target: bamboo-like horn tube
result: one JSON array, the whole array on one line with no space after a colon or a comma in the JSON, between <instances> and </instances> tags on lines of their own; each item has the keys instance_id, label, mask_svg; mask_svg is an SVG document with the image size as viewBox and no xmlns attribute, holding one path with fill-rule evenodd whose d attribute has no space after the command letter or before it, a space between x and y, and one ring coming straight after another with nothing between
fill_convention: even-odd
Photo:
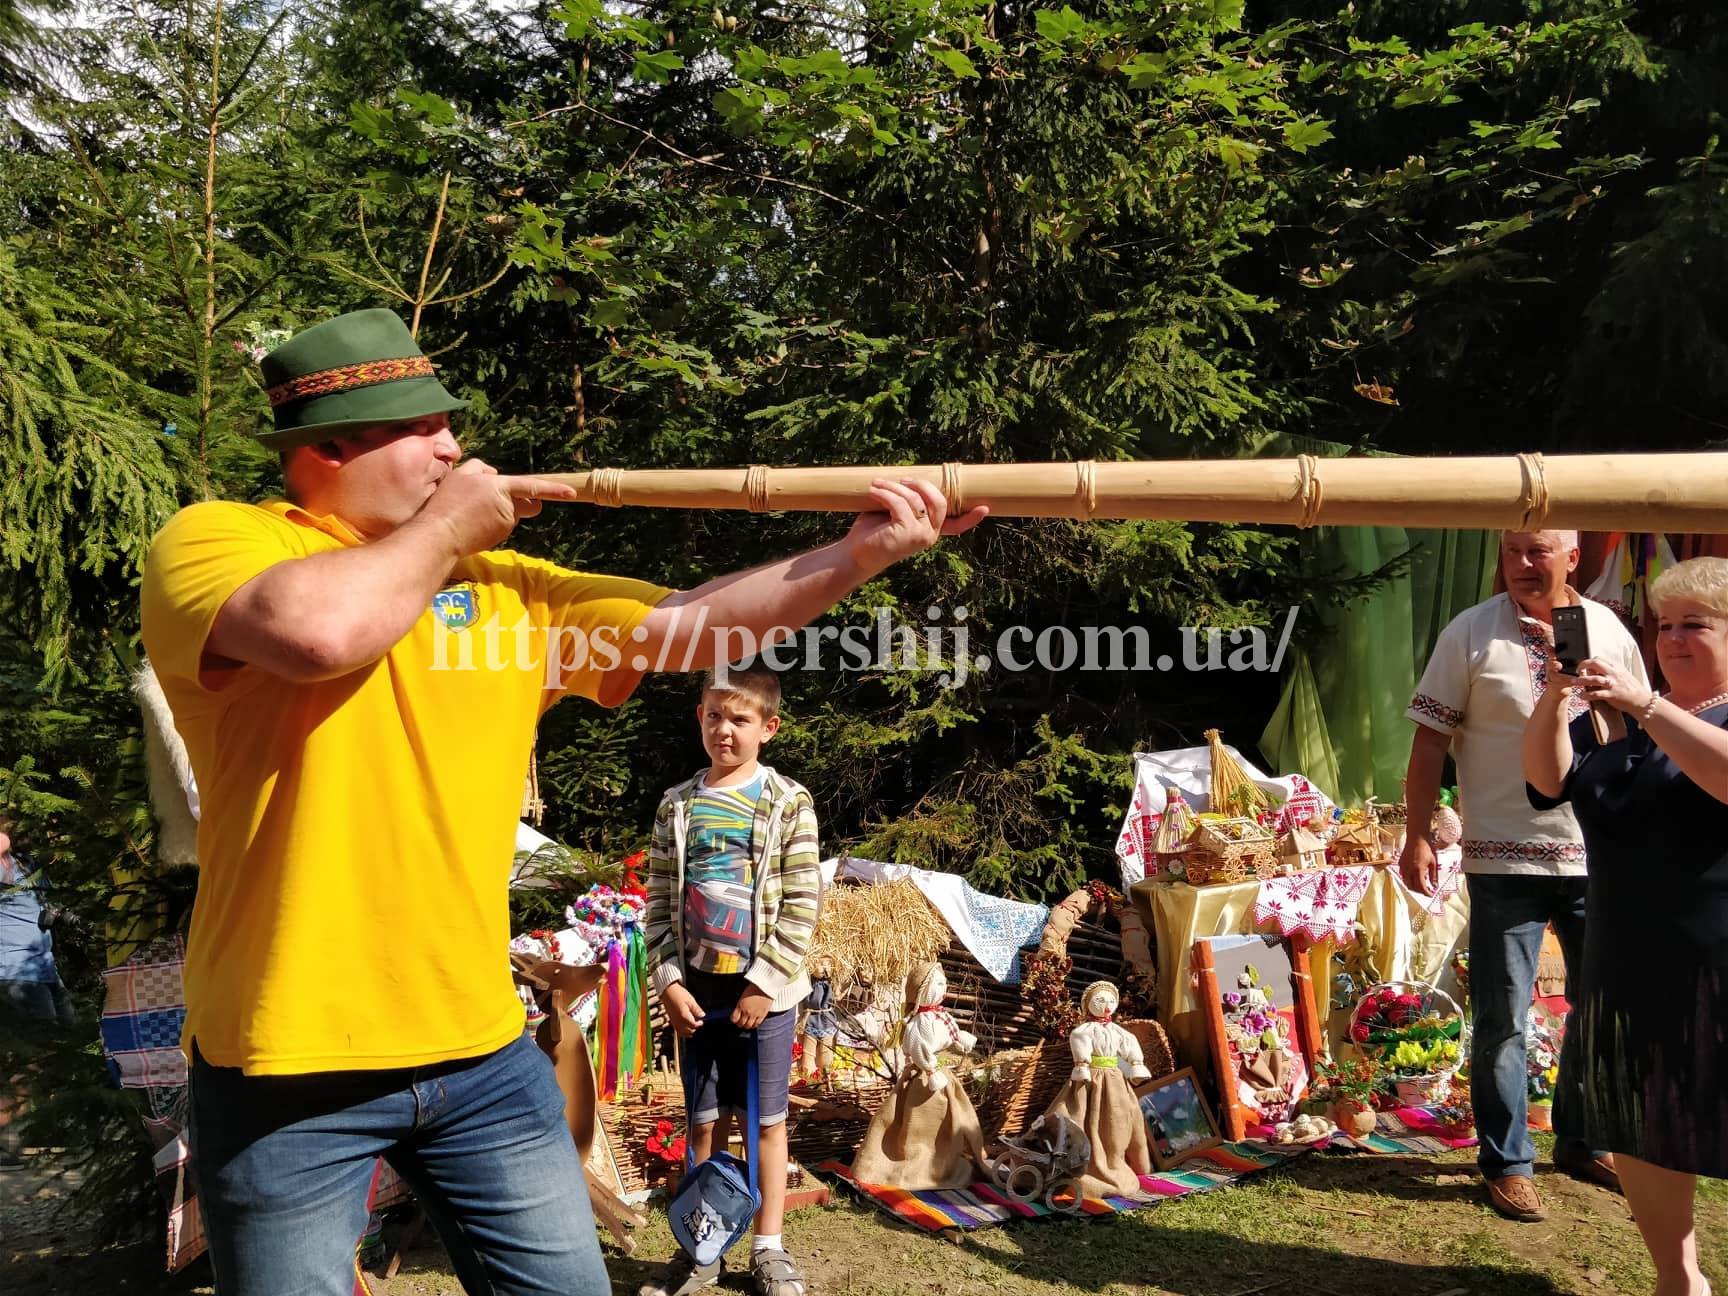
<instances>
[{"instance_id":1,"label":"bamboo-like horn tube","mask_svg":"<svg viewBox=\"0 0 1728 1296\"><path fill-rule=\"evenodd\" d=\"M1728 532L1728 452L1431 458L1317 458L891 466L779 467L628 470L601 468L588 473L542 474L575 487L582 501L608 506L777 511L860 511L872 507L868 492L872 479L923 479L942 490L952 515L986 503L994 516L1178 520L1297 525L1375 525L1453 528Z\"/></svg>"}]
</instances>

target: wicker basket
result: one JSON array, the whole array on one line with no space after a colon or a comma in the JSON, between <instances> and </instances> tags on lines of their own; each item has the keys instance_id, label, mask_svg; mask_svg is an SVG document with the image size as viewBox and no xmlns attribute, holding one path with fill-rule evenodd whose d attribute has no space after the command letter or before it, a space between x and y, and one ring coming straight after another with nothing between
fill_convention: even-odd
<instances>
[{"instance_id":1,"label":"wicker basket","mask_svg":"<svg viewBox=\"0 0 1728 1296\"><path fill-rule=\"evenodd\" d=\"M829 1159L848 1159L862 1140L872 1118L889 1090L888 1083L879 1081L825 1094L795 1089L787 1120L789 1152L799 1162L811 1166ZM662 1120L672 1123L672 1138L687 1134L682 1099L644 1101L634 1096L628 1101L601 1107L598 1112L614 1148L626 1193L634 1193L666 1185L680 1169L647 1151L646 1144Z\"/></svg>"},{"instance_id":2,"label":"wicker basket","mask_svg":"<svg viewBox=\"0 0 1728 1296\"><path fill-rule=\"evenodd\" d=\"M803 1164L814 1165L830 1159L848 1160L862 1141L872 1118L888 1094L891 1086L883 1080L826 1094L818 1094L801 1091L796 1095L788 1117L788 1145L792 1156ZM812 1107L803 1104L810 1099L816 1100Z\"/></svg>"},{"instance_id":3,"label":"wicker basket","mask_svg":"<svg viewBox=\"0 0 1728 1296\"><path fill-rule=\"evenodd\" d=\"M1151 1079L1159 1079L1174 1073L1178 1068L1168 1036L1161 1024L1151 1019L1124 1020L1119 1023L1132 1033L1141 1045L1144 1064L1151 1073Z\"/></svg>"},{"instance_id":4,"label":"wicker basket","mask_svg":"<svg viewBox=\"0 0 1728 1296\"><path fill-rule=\"evenodd\" d=\"M939 958L950 984L944 1005L960 1027L979 1038L973 1057L986 1058L1006 1050L1030 1048L1047 1038L1020 986L999 984L976 962L962 944L956 942ZM1077 997L1088 984L1101 979L1114 981L1126 991L1126 973L1117 930L1111 924L1093 919L1073 929L1064 951L1070 965L1065 980L1071 997Z\"/></svg>"},{"instance_id":5,"label":"wicker basket","mask_svg":"<svg viewBox=\"0 0 1728 1296\"><path fill-rule=\"evenodd\" d=\"M970 1068L966 1083L987 1137L995 1132L1018 1133L1049 1106L1074 1066L1065 1043L1047 1040L1031 1046L1003 1051Z\"/></svg>"},{"instance_id":6,"label":"wicker basket","mask_svg":"<svg viewBox=\"0 0 1728 1296\"><path fill-rule=\"evenodd\" d=\"M1467 1018L1456 1001L1448 993L1436 986L1421 982L1391 981L1373 985L1366 989L1351 1013L1352 1033L1359 1022L1363 1006L1369 998L1384 989L1413 994L1420 999L1419 1013L1423 1016L1433 1013L1442 1014L1458 1021L1458 1058L1455 1064L1424 1073L1387 1073L1384 1078L1401 1106L1429 1106L1444 1100L1455 1078L1468 1059L1470 1042ZM1386 1058L1401 1039L1403 1027L1377 1031L1367 1042L1354 1045L1361 1052L1377 1051Z\"/></svg>"},{"instance_id":7,"label":"wicker basket","mask_svg":"<svg viewBox=\"0 0 1728 1296\"><path fill-rule=\"evenodd\" d=\"M1436 1072L1416 1075L1389 1077L1397 1100L1401 1107L1424 1107L1437 1104L1446 1097L1456 1073L1451 1067Z\"/></svg>"}]
</instances>

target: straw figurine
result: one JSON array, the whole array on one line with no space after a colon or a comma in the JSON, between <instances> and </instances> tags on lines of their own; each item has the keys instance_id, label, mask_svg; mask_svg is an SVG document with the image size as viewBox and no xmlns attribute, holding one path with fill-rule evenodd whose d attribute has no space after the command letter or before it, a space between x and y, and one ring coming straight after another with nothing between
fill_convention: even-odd
<instances>
[{"instance_id":1,"label":"straw figurine","mask_svg":"<svg viewBox=\"0 0 1728 1296\"><path fill-rule=\"evenodd\" d=\"M804 1013L800 1028L802 1049L798 1062L798 1081L808 1082L832 1072L835 1059L835 1046L839 1031L838 1015L833 1006L832 968L824 957L810 961L807 966L811 976L811 990L804 1003Z\"/></svg>"},{"instance_id":2,"label":"straw figurine","mask_svg":"<svg viewBox=\"0 0 1728 1296\"><path fill-rule=\"evenodd\" d=\"M1167 794L1167 802L1154 837L1154 851L1159 854L1175 854L1182 850L1193 830L1194 823L1191 810L1178 788L1170 787Z\"/></svg>"}]
</instances>

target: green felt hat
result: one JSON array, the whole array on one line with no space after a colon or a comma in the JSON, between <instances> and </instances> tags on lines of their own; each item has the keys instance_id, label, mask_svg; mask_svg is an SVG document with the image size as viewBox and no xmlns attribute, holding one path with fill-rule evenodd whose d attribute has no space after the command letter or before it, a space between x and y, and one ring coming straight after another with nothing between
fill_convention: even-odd
<instances>
[{"instance_id":1,"label":"green felt hat","mask_svg":"<svg viewBox=\"0 0 1728 1296\"><path fill-rule=\"evenodd\" d=\"M257 437L261 443L278 451L329 439L348 430L464 409L469 403L448 393L402 319L389 309L371 309L347 313L304 330L261 359L260 366L274 414L274 429Z\"/></svg>"}]
</instances>

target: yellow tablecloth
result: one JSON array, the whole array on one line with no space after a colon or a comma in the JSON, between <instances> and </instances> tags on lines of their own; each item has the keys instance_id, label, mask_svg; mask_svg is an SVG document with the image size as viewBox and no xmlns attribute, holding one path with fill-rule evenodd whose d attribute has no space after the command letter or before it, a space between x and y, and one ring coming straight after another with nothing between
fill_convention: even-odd
<instances>
[{"instance_id":1,"label":"yellow tablecloth","mask_svg":"<svg viewBox=\"0 0 1728 1296\"><path fill-rule=\"evenodd\" d=\"M1209 1074L1205 1020L1194 999L1190 960L1193 942L1202 937L1259 932L1277 934L1275 925L1254 925L1253 912L1260 882L1201 887L1179 882L1142 881L1131 888L1131 895L1154 934L1158 976L1158 1014L1180 1062ZM1463 886L1432 915L1425 910L1430 899L1409 891L1393 867L1376 868L1357 912L1358 938L1369 972L1377 981L1406 980L1438 983L1444 979L1452 955L1468 929L1468 901ZM1331 1022L1330 997L1337 950L1330 939L1309 948L1308 956L1319 1018L1333 1044L1342 1024Z\"/></svg>"}]
</instances>

